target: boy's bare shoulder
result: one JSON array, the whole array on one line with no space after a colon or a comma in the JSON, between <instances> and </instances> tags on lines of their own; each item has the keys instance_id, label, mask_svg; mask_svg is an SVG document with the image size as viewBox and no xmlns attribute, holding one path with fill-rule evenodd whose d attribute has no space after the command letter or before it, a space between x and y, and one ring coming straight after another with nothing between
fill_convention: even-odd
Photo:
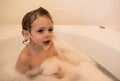
<instances>
[{"instance_id":1,"label":"boy's bare shoulder","mask_svg":"<svg viewBox=\"0 0 120 81\"><path fill-rule=\"evenodd\" d=\"M22 51L19 56L19 60L23 62L28 62L30 58L29 54L25 51Z\"/></svg>"}]
</instances>

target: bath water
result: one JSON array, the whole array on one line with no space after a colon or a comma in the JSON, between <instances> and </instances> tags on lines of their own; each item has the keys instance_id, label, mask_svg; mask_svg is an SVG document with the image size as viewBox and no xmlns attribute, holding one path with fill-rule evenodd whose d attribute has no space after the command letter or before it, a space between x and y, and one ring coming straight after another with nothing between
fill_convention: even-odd
<instances>
[{"instance_id":1,"label":"bath water","mask_svg":"<svg viewBox=\"0 0 120 81\"><path fill-rule=\"evenodd\" d=\"M67 75L60 79L56 78L51 76L39 75L32 79L27 78L26 76L21 74L17 72L15 68L15 64L17 60L18 56L19 55L11 52L11 54L5 54L5 56L4 61L0 62L0 81L115 81L113 80L106 75L100 70L96 67L96 63L91 59L84 54L84 53L77 50L76 49L76 48L67 43L62 41L58 41L56 44L56 46L61 54L62 54L61 57L65 57L64 56L68 58L68 63L76 64L74 65L73 66L78 65L75 68L77 69L71 69L74 67L70 66L72 67L67 68L71 70L70 72L72 72L67 74ZM55 67L54 64L53 67ZM77 78L74 78L75 77Z\"/></svg>"}]
</instances>

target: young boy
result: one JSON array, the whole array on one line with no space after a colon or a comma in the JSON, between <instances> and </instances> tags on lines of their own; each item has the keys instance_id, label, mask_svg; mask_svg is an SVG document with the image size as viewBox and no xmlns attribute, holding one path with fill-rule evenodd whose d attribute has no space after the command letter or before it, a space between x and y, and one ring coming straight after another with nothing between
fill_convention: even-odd
<instances>
[{"instance_id":1,"label":"young boy","mask_svg":"<svg viewBox=\"0 0 120 81\"><path fill-rule=\"evenodd\" d=\"M22 35L24 36L25 40L22 42L25 44L27 44L23 50L21 52L19 56L18 60L16 64L16 67L17 71L23 74L24 74L29 71L40 66L42 63L43 62L47 59L54 56L57 56L58 54L55 48L53 40L54 39L54 35L53 31L54 29L53 25L54 23L50 14L47 10L41 7L35 10L31 11L25 15L22 21Z\"/></svg>"}]
</instances>

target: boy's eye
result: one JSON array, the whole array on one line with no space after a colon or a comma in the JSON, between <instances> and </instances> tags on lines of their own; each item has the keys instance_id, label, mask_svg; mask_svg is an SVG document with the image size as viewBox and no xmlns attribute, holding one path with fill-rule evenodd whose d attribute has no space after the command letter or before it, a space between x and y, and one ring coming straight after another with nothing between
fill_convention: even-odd
<instances>
[{"instance_id":1,"label":"boy's eye","mask_svg":"<svg viewBox=\"0 0 120 81\"><path fill-rule=\"evenodd\" d=\"M53 28L49 29L48 31L52 32L53 30Z\"/></svg>"},{"instance_id":2,"label":"boy's eye","mask_svg":"<svg viewBox=\"0 0 120 81\"><path fill-rule=\"evenodd\" d=\"M43 33L45 31L42 29L40 30L38 30L38 32Z\"/></svg>"}]
</instances>

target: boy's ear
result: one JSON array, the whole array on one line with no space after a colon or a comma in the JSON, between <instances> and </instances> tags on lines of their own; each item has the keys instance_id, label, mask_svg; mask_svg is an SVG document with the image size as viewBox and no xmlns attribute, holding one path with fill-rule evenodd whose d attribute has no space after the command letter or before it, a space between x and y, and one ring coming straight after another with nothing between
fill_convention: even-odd
<instances>
[{"instance_id":1,"label":"boy's ear","mask_svg":"<svg viewBox=\"0 0 120 81\"><path fill-rule=\"evenodd\" d=\"M25 38L26 39L30 39L30 33L28 31L24 30L22 30L22 34Z\"/></svg>"}]
</instances>

